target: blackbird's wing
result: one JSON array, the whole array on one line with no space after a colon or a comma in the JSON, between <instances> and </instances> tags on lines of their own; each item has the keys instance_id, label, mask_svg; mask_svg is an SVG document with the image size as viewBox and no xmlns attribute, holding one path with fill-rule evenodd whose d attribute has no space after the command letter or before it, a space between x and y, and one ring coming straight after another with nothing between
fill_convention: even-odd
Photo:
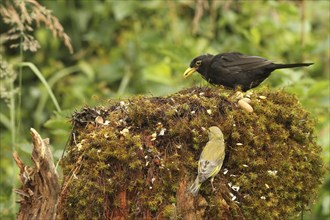
<instances>
[{"instance_id":1,"label":"blackbird's wing","mask_svg":"<svg viewBox=\"0 0 330 220\"><path fill-rule=\"evenodd\" d=\"M226 87L233 88L239 86L244 91L248 90L257 86L264 80L265 80L274 69L276 69L276 65L271 61L261 57L255 56L249 56L236 52L230 53L224 53L216 55L210 62L208 69L206 73L203 77L208 81L213 84L222 85Z\"/></svg>"},{"instance_id":2,"label":"blackbird's wing","mask_svg":"<svg viewBox=\"0 0 330 220\"><path fill-rule=\"evenodd\" d=\"M223 71L223 69L227 69L229 72L234 73L238 73L242 71L246 72L251 71L257 69L262 69L262 67L265 67L270 64L273 64L273 62L264 58L256 56L248 56L237 52L234 52L230 53L225 53L216 55L212 60L210 66L214 69L222 69L219 71Z\"/></svg>"}]
</instances>

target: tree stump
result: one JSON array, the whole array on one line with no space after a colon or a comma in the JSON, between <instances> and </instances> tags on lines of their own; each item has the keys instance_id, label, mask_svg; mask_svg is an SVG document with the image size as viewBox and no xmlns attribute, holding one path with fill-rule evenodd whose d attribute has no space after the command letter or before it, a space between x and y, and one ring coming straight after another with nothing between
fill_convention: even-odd
<instances>
[{"instance_id":1,"label":"tree stump","mask_svg":"<svg viewBox=\"0 0 330 220\"><path fill-rule=\"evenodd\" d=\"M220 87L204 87L187 89L166 97L136 97L125 100L110 100L106 107L90 108L86 107L73 114L71 139L66 154L61 163L64 175L60 192L57 175L48 145L48 140L42 140L35 130L31 129L34 145L32 157L35 164L33 168L25 166L15 153L14 157L20 169L20 178L23 186L17 191L22 197L18 219L54 219L56 214L56 219L217 219L290 219L307 209L314 200L325 172L321 157L321 147L316 144L313 132L314 125L309 113L302 108L296 97L280 90L258 89L258 92L247 94L249 99L236 96L235 91L226 90ZM218 126L223 131L226 147L226 156L221 170L214 180L215 192L208 181L203 183L197 197L192 197L186 190L196 177L199 156L208 139L207 127Z\"/></svg>"},{"instance_id":2,"label":"tree stump","mask_svg":"<svg viewBox=\"0 0 330 220\"><path fill-rule=\"evenodd\" d=\"M16 152L12 154L20 170L19 178L22 185L20 189L14 191L21 196L19 212L16 219L23 220L28 220L55 219L58 196L60 188L58 177L53 161L53 157L49 145L49 139L42 139L38 132L32 128L30 130L32 138L33 144L32 160L33 160L35 166L33 167L26 166L21 160Z\"/></svg>"},{"instance_id":3,"label":"tree stump","mask_svg":"<svg viewBox=\"0 0 330 220\"><path fill-rule=\"evenodd\" d=\"M280 90L260 89L258 93L247 94L251 101L248 106L244 103L238 101L234 92L219 87L205 87L201 88L191 88L166 97L136 97L125 100L110 100L106 107L90 108L86 107L72 116L73 128L71 142L62 164L64 179L59 200L58 219L288 219L307 209L315 197L324 172L321 156L321 147L316 144L313 132L313 121L307 111L303 110L296 97ZM197 174L197 163L200 153L208 140L206 129L211 126L218 126L223 131L226 145L226 157L220 173L216 177L214 183L216 189L213 193L209 180L203 184L198 195L194 197L186 193L186 189L193 181Z\"/></svg>"}]
</instances>

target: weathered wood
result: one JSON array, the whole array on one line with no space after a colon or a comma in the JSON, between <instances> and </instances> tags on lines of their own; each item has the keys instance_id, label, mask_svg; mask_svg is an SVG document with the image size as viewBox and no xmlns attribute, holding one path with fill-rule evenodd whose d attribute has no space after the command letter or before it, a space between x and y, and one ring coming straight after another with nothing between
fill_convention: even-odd
<instances>
[{"instance_id":1,"label":"weathered wood","mask_svg":"<svg viewBox=\"0 0 330 220\"><path fill-rule=\"evenodd\" d=\"M32 159L34 163L34 167L30 167L24 164L16 151L12 154L20 170L19 178L22 184L21 188L14 191L21 196L19 212L17 216L18 220L34 220L46 219L48 220L55 219L56 215L57 201L60 187L57 174L49 144L49 139L42 139L41 137L35 129L31 128L30 130L34 147L32 153Z\"/></svg>"}]
</instances>

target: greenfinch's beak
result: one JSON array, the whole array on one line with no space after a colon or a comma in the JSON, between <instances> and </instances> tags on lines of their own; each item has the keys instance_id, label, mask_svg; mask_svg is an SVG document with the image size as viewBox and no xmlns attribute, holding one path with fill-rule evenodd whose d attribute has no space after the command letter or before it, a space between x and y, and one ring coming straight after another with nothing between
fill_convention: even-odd
<instances>
[{"instance_id":1,"label":"greenfinch's beak","mask_svg":"<svg viewBox=\"0 0 330 220\"><path fill-rule=\"evenodd\" d=\"M190 68L192 67L189 67L189 69L188 67L184 73L184 78L186 78L197 70L197 68L195 67Z\"/></svg>"}]
</instances>

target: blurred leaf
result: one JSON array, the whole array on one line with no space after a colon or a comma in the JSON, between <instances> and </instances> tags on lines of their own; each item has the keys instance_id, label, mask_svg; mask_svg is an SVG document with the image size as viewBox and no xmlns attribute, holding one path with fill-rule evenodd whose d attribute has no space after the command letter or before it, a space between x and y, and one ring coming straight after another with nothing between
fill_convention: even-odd
<instances>
[{"instance_id":1,"label":"blurred leaf","mask_svg":"<svg viewBox=\"0 0 330 220\"><path fill-rule=\"evenodd\" d=\"M256 28L254 27L250 29L250 33L251 35L250 40L253 41L254 44L257 45L261 42L260 41L261 38L259 30Z\"/></svg>"},{"instance_id":2,"label":"blurred leaf","mask_svg":"<svg viewBox=\"0 0 330 220\"><path fill-rule=\"evenodd\" d=\"M11 130L11 126L10 119L4 114L0 112L0 120L1 124L7 128L9 130Z\"/></svg>"},{"instance_id":3,"label":"blurred leaf","mask_svg":"<svg viewBox=\"0 0 330 220\"><path fill-rule=\"evenodd\" d=\"M159 64L152 65L145 68L144 71L145 76L146 80L153 82L162 83L160 84L170 85L172 84L171 75L171 70L169 66L163 63L157 63Z\"/></svg>"},{"instance_id":4,"label":"blurred leaf","mask_svg":"<svg viewBox=\"0 0 330 220\"><path fill-rule=\"evenodd\" d=\"M135 2L129 1L130 2L124 1L117 1L113 3L113 10L116 20L122 20L128 16L132 14L132 13L136 7L134 6L136 5Z\"/></svg>"},{"instance_id":5,"label":"blurred leaf","mask_svg":"<svg viewBox=\"0 0 330 220\"><path fill-rule=\"evenodd\" d=\"M67 133L70 131L71 127L70 118L72 114L72 112L73 111L69 110L62 111L64 112L54 114L51 118L44 123L44 126L53 130L65 130L66 134Z\"/></svg>"},{"instance_id":6,"label":"blurred leaf","mask_svg":"<svg viewBox=\"0 0 330 220\"><path fill-rule=\"evenodd\" d=\"M95 72L91 65L83 60L82 60L80 61L79 61L78 65L80 69L81 69L83 73L85 73L89 80L94 80L95 76Z\"/></svg>"}]
</instances>

